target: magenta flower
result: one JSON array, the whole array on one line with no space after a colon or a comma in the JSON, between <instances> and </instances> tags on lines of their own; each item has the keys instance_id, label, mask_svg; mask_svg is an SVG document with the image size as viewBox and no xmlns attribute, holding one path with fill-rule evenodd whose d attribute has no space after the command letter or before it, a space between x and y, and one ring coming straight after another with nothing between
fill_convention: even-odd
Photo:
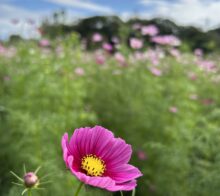
<instances>
[{"instance_id":1,"label":"magenta flower","mask_svg":"<svg viewBox=\"0 0 220 196\"><path fill-rule=\"evenodd\" d=\"M146 35L153 36L157 35L159 32L158 28L154 25L149 25L147 26L143 26L141 29L141 31L142 35Z\"/></svg>"},{"instance_id":2,"label":"magenta flower","mask_svg":"<svg viewBox=\"0 0 220 196\"><path fill-rule=\"evenodd\" d=\"M199 48L196 48L194 51L195 56L200 57L204 56L203 55L203 50Z\"/></svg>"},{"instance_id":3,"label":"magenta flower","mask_svg":"<svg viewBox=\"0 0 220 196\"><path fill-rule=\"evenodd\" d=\"M75 74L79 76L83 76L85 73L84 69L80 67L76 67L78 68L75 68Z\"/></svg>"},{"instance_id":4,"label":"magenta flower","mask_svg":"<svg viewBox=\"0 0 220 196\"><path fill-rule=\"evenodd\" d=\"M120 65L125 66L126 64L126 59L125 58L121 53L117 52L117 54L116 52L114 56L115 58L120 64Z\"/></svg>"},{"instance_id":5,"label":"magenta flower","mask_svg":"<svg viewBox=\"0 0 220 196\"><path fill-rule=\"evenodd\" d=\"M178 108L174 106L173 106L169 108L169 111L172 113L177 113L178 112Z\"/></svg>"},{"instance_id":6,"label":"magenta flower","mask_svg":"<svg viewBox=\"0 0 220 196\"><path fill-rule=\"evenodd\" d=\"M39 41L39 45L42 47L49 47L50 45L50 41L46 39L43 39Z\"/></svg>"},{"instance_id":7,"label":"magenta flower","mask_svg":"<svg viewBox=\"0 0 220 196\"><path fill-rule=\"evenodd\" d=\"M106 59L104 55L102 54L97 54L95 57L96 63L100 65L103 65L105 63Z\"/></svg>"},{"instance_id":8,"label":"magenta flower","mask_svg":"<svg viewBox=\"0 0 220 196\"><path fill-rule=\"evenodd\" d=\"M151 41L157 44L163 45L178 46L182 43L181 42L176 36L172 35L158 35L160 36L155 36L151 38Z\"/></svg>"},{"instance_id":9,"label":"magenta flower","mask_svg":"<svg viewBox=\"0 0 220 196\"><path fill-rule=\"evenodd\" d=\"M131 38L130 40L130 44L131 48L136 49L141 49L143 46L143 41L141 39L135 38Z\"/></svg>"},{"instance_id":10,"label":"magenta flower","mask_svg":"<svg viewBox=\"0 0 220 196\"><path fill-rule=\"evenodd\" d=\"M161 76L162 75L162 71L159 69L155 67L152 67L150 70L153 75L157 76Z\"/></svg>"},{"instance_id":11,"label":"magenta flower","mask_svg":"<svg viewBox=\"0 0 220 196\"><path fill-rule=\"evenodd\" d=\"M103 43L102 48L107 51L110 52L114 49L113 48L111 44L109 43Z\"/></svg>"},{"instance_id":12,"label":"magenta flower","mask_svg":"<svg viewBox=\"0 0 220 196\"><path fill-rule=\"evenodd\" d=\"M98 33L94 33L96 34L93 34L92 39L93 42L101 42L103 39L102 35Z\"/></svg>"},{"instance_id":13,"label":"magenta flower","mask_svg":"<svg viewBox=\"0 0 220 196\"><path fill-rule=\"evenodd\" d=\"M142 160L146 160L147 158L147 157L144 151L142 150L138 150L137 154L139 159Z\"/></svg>"},{"instance_id":14,"label":"magenta flower","mask_svg":"<svg viewBox=\"0 0 220 196\"><path fill-rule=\"evenodd\" d=\"M65 162L67 167L78 179L86 184L97 187L105 189L109 191L116 191L123 190L127 191L132 190L136 187L136 178L142 176L142 173L135 167L127 163L129 162L131 156L132 150L130 145L126 144L124 140L119 138L115 138L112 132L100 126L96 126L92 128L89 127L76 129L68 142L68 134L66 133L63 135L62 140L63 158Z\"/></svg>"}]
</instances>

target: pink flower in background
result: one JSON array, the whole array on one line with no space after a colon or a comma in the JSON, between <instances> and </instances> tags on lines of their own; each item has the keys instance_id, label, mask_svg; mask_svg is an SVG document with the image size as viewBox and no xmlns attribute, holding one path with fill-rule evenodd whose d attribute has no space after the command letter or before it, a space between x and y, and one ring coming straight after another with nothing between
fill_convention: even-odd
<instances>
[{"instance_id":1,"label":"pink flower in background","mask_svg":"<svg viewBox=\"0 0 220 196\"><path fill-rule=\"evenodd\" d=\"M154 65L158 65L159 63L159 54L158 53L160 52L150 49L146 52L147 59L151 61L150 62Z\"/></svg>"},{"instance_id":2,"label":"pink flower in background","mask_svg":"<svg viewBox=\"0 0 220 196\"><path fill-rule=\"evenodd\" d=\"M46 39L43 39L39 41L39 45L42 47L49 47L50 45L50 41Z\"/></svg>"},{"instance_id":3,"label":"pink flower in background","mask_svg":"<svg viewBox=\"0 0 220 196\"><path fill-rule=\"evenodd\" d=\"M142 25L138 23L134 23L136 24L133 24L132 29L137 30L141 29L141 27Z\"/></svg>"},{"instance_id":4,"label":"pink flower in background","mask_svg":"<svg viewBox=\"0 0 220 196\"><path fill-rule=\"evenodd\" d=\"M195 56L200 57L204 56L203 55L203 50L199 48L195 49L194 52Z\"/></svg>"},{"instance_id":5,"label":"pink flower in background","mask_svg":"<svg viewBox=\"0 0 220 196\"><path fill-rule=\"evenodd\" d=\"M0 56L2 53L2 55L6 53L6 49L3 45L2 46L0 42Z\"/></svg>"},{"instance_id":6,"label":"pink flower in background","mask_svg":"<svg viewBox=\"0 0 220 196\"><path fill-rule=\"evenodd\" d=\"M196 94L192 94L188 97L192 100L197 100L198 99L198 95Z\"/></svg>"},{"instance_id":7,"label":"pink flower in background","mask_svg":"<svg viewBox=\"0 0 220 196\"><path fill-rule=\"evenodd\" d=\"M138 150L137 155L140 160L146 160L147 158L146 153L142 150Z\"/></svg>"},{"instance_id":8,"label":"pink flower in background","mask_svg":"<svg viewBox=\"0 0 220 196\"><path fill-rule=\"evenodd\" d=\"M102 54L97 54L95 57L96 63L100 65L103 65L105 63L106 59L104 55Z\"/></svg>"},{"instance_id":9,"label":"pink flower in background","mask_svg":"<svg viewBox=\"0 0 220 196\"><path fill-rule=\"evenodd\" d=\"M5 76L3 77L4 81L8 82L6 81L10 81L11 78L9 76Z\"/></svg>"},{"instance_id":10,"label":"pink flower in background","mask_svg":"<svg viewBox=\"0 0 220 196\"><path fill-rule=\"evenodd\" d=\"M176 36L172 35L159 35L161 36L156 36L151 38L151 41L158 44L163 45L178 46L182 43L181 42Z\"/></svg>"},{"instance_id":11,"label":"pink flower in background","mask_svg":"<svg viewBox=\"0 0 220 196\"><path fill-rule=\"evenodd\" d=\"M130 145L126 144L124 140L119 138L115 138L112 132L100 126L96 126L92 128L89 127L76 129L68 142L68 134L66 133L63 135L62 140L63 158L65 162L67 167L78 179L86 184L97 187L105 189L109 191L117 191L122 190L126 191L133 190L136 186L136 178L142 176L142 173L135 167L127 163L131 157L132 150Z\"/></svg>"},{"instance_id":12,"label":"pink flower in background","mask_svg":"<svg viewBox=\"0 0 220 196\"><path fill-rule=\"evenodd\" d=\"M202 69L207 72L215 72L216 70L216 66L214 62L213 61L205 60L201 60L197 62L198 66Z\"/></svg>"},{"instance_id":13,"label":"pink flower in background","mask_svg":"<svg viewBox=\"0 0 220 196\"><path fill-rule=\"evenodd\" d=\"M111 52L113 49L112 45L108 43L103 43L102 48L103 46L103 49L109 52Z\"/></svg>"},{"instance_id":14,"label":"pink flower in background","mask_svg":"<svg viewBox=\"0 0 220 196\"><path fill-rule=\"evenodd\" d=\"M189 79L194 80L198 79L197 78L197 75L193 72L189 72L188 75Z\"/></svg>"},{"instance_id":15,"label":"pink flower in background","mask_svg":"<svg viewBox=\"0 0 220 196\"><path fill-rule=\"evenodd\" d=\"M177 107L173 106L169 108L169 111L172 113L177 113L178 111Z\"/></svg>"},{"instance_id":16,"label":"pink flower in background","mask_svg":"<svg viewBox=\"0 0 220 196\"><path fill-rule=\"evenodd\" d=\"M94 35L93 33L92 40L94 42L101 42L103 39L102 35L99 33L95 33Z\"/></svg>"},{"instance_id":17,"label":"pink flower in background","mask_svg":"<svg viewBox=\"0 0 220 196\"><path fill-rule=\"evenodd\" d=\"M157 76L161 76L162 75L162 71L159 69L155 67L151 67L150 70L153 75Z\"/></svg>"},{"instance_id":18,"label":"pink flower in background","mask_svg":"<svg viewBox=\"0 0 220 196\"><path fill-rule=\"evenodd\" d=\"M200 100L202 101L200 102L204 105L208 105L206 106L213 104L214 102L214 100L209 98L207 99Z\"/></svg>"},{"instance_id":19,"label":"pink flower in background","mask_svg":"<svg viewBox=\"0 0 220 196\"><path fill-rule=\"evenodd\" d=\"M149 25L147 26L143 26L141 29L141 31L142 35L146 35L153 36L157 35L159 32L158 28L154 25Z\"/></svg>"},{"instance_id":20,"label":"pink flower in background","mask_svg":"<svg viewBox=\"0 0 220 196\"><path fill-rule=\"evenodd\" d=\"M173 48L169 51L172 56L178 59L179 59L181 55L180 56L180 51L178 49L174 48Z\"/></svg>"},{"instance_id":21,"label":"pink flower in background","mask_svg":"<svg viewBox=\"0 0 220 196\"><path fill-rule=\"evenodd\" d=\"M113 43L118 44L119 44L119 38L118 37L114 37L111 39Z\"/></svg>"},{"instance_id":22,"label":"pink flower in background","mask_svg":"<svg viewBox=\"0 0 220 196\"><path fill-rule=\"evenodd\" d=\"M80 67L76 67L78 68L75 68L75 74L79 76L83 76L85 73L84 69Z\"/></svg>"},{"instance_id":23,"label":"pink flower in background","mask_svg":"<svg viewBox=\"0 0 220 196\"><path fill-rule=\"evenodd\" d=\"M126 59L125 58L121 53L117 52L114 56L117 61L122 65L126 65Z\"/></svg>"},{"instance_id":24,"label":"pink flower in background","mask_svg":"<svg viewBox=\"0 0 220 196\"><path fill-rule=\"evenodd\" d=\"M144 52L136 51L134 53L134 58L137 60L144 60L145 57L143 53Z\"/></svg>"},{"instance_id":25,"label":"pink flower in background","mask_svg":"<svg viewBox=\"0 0 220 196\"><path fill-rule=\"evenodd\" d=\"M141 49L143 46L143 41L141 39L135 38L131 38L130 40L130 44L131 48L136 49Z\"/></svg>"}]
</instances>

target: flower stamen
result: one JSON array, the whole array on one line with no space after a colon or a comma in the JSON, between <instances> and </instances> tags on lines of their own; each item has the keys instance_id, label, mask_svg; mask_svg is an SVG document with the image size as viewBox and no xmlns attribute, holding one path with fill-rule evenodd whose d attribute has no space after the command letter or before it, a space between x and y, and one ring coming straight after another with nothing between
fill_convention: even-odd
<instances>
[{"instance_id":1,"label":"flower stamen","mask_svg":"<svg viewBox=\"0 0 220 196\"><path fill-rule=\"evenodd\" d=\"M102 176L104 174L106 167L105 162L100 158L95 155L89 154L91 155L87 155L82 158L81 167L81 168L87 172L87 175L94 176Z\"/></svg>"}]
</instances>

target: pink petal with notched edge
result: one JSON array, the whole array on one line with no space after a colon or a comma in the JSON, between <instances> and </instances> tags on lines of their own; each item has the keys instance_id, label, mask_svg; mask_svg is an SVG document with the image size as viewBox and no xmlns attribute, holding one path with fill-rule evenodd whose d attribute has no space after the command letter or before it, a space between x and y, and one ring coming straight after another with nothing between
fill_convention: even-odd
<instances>
[{"instance_id":1,"label":"pink petal with notched edge","mask_svg":"<svg viewBox=\"0 0 220 196\"><path fill-rule=\"evenodd\" d=\"M123 164L125 165L120 165L117 167L109 169L108 173L110 177L118 183L122 183L132 180L141 176L142 176L142 173L135 167L129 164Z\"/></svg>"}]
</instances>

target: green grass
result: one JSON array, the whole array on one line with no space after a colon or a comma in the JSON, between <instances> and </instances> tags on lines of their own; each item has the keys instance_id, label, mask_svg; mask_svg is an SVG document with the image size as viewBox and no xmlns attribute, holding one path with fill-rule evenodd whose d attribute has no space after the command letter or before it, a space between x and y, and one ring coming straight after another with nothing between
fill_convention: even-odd
<instances>
[{"instance_id":1,"label":"green grass","mask_svg":"<svg viewBox=\"0 0 220 196\"><path fill-rule=\"evenodd\" d=\"M49 195L58 196L63 195L70 196L75 192L79 182L65 169L65 165L62 159L61 144L61 138L65 131L71 134L75 128L83 126L93 126L97 124L104 126L114 132L116 136L124 138L128 143L132 144L134 153L131 162L143 172L144 176L138 180L137 195L176 196L220 196L220 155L219 151L220 147L220 99L219 83L212 82L214 77L219 77L219 73L206 73L198 68L195 64L192 55L185 53L180 62L168 56L163 59L159 66L163 73L161 77L154 76L149 70L150 62L146 61L128 61L128 67L121 67L110 55L105 65L96 65L93 54L81 51L76 40L66 39L59 43L55 40L50 52L46 53L33 42L21 42L15 45L17 51L16 56L9 58L0 55L0 128L1 134L0 149L0 194L12 196L21 194L22 189L10 183L16 179L9 173L10 169L21 176L24 162L29 171L41 165L39 176L50 174L51 184L45 185L45 190L41 192L35 191L32 195ZM108 192L95 190L89 191L87 187L81 194L90 195L112 195ZM145 151L148 160L139 160L137 154L138 150ZM85 69L85 74L81 76L76 75L74 71L77 66ZM64 53L58 56L53 50L57 45L61 45ZM197 74L197 80L191 81L188 76L189 71ZM213 103L209 105L202 104L203 99L214 99ZM175 106L179 109L177 113L168 112L171 106ZM188 97L193 94L197 94L199 99L193 100Z\"/></svg>"}]
</instances>

